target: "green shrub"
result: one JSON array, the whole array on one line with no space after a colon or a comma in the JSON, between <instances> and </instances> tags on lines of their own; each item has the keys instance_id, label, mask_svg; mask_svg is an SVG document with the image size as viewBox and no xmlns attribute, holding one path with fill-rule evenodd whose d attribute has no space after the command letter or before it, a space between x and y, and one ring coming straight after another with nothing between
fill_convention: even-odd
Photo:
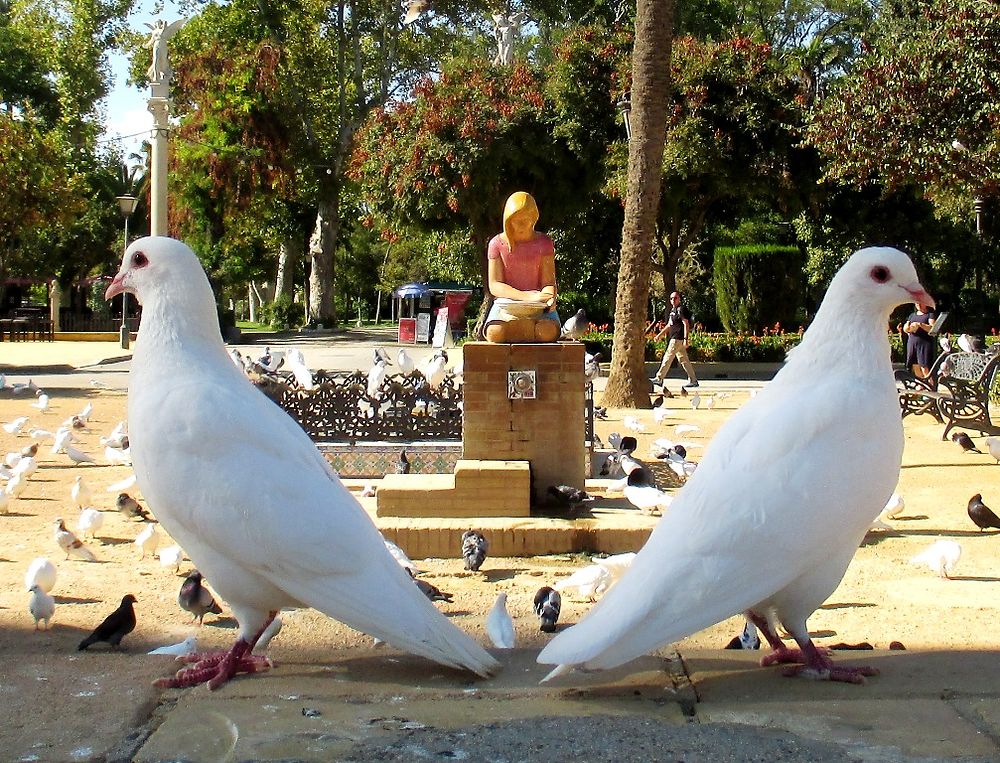
<instances>
[{"instance_id":1,"label":"green shrub","mask_svg":"<svg viewBox=\"0 0 1000 763\"><path fill-rule=\"evenodd\" d=\"M284 330L297 327L302 323L303 313L302 305L294 302L288 295L281 295L273 302L261 305L258 311L258 321L276 330Z\"/></svg>"},{"instance_id":2,"label":"green shrub","mask_svg":"<svg viewBox=\"0 0 1000 763\"><path fill-rule=\"evenodd\" d=\"M771 326L777 324L794 325L803 301L803 259L798 247L764 244L718 247L715 251L713 273L718 316L724 328L731 333L749 333L763 326Z\"/></svg>"}]
</instances>

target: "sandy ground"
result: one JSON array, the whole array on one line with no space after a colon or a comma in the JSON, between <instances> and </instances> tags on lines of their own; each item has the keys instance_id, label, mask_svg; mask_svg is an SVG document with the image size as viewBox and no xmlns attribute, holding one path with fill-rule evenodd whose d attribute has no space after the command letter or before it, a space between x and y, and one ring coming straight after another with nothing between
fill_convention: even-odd
<instances>
[{"instance_id":1,"label":"sandy ground","mask_svg":"<svg viewBox=\"0 0 1000 763\"><path fill-rule=\"evenodd\" d=\"M18 709L0 729L0 749L9 760L84 760L98 758L147 715L157 695L148 688L151 680L172 670L168 658L145 656L148 650L196 633L201 647L227 647L235 635L235 622L226 614L207 617L202 628L192 625L175 600L184 574L193 567L186 559L177 573L150 556L142 560L134 541L143 526L114 512L114 497L105 487L129 475L129 467L106 465L98 439L125 416L125 394L86 386L86 376L80 376L82 389L53 391L49 411L40 412L30 406L31 398L0 392L0 422L27 414L32 425L52 430L90 401L95 408L77 446L96 457L99 464L78 466L44 446L39 451L40 466L22 497L12 501L0 525L0 695ZM976 491L1000 510L1000 467L990 455L964 454L955 443L940 441L941 426L926 416L906 421L906 446L899 490L907 505L890 532L870 533L838 590L809 622L819 644L868 642L881 649L896 639L910 649L983 649L996 647L995 604L1000 594L996 532L980 533L966 516L966 503ZM460 626L485 643L484 618L499 591L507 591L520 646L543 646L548 636L540 632L530 606L535 591L589 562L586 555L532 558L489 558L480 573L463 572L461 560L418 560L427 580L454 594L454 603L438 605ZM368 639L312 611L287 613L285 627L270 649L274 659L333 661L339 647L367 645ZM638 412L648 432L639 435L639 455L645 456L656 436L674 438L673 427L690 422L701 428L678 439L696 444L689 452L694 461L721 423L748 398L748 390L735 388L729 397L715 399L714 409L693 411L682 398L667 401L675 406L663 424L654 424L651 412ZM103 529L89 543L99 562L67 561L53 539L53 519L63 517L74 530L80 510L70 501L70 486L80 474L93 490L92 506L105 511ZM22 579L30 560L47 555L58 566L57 608L50 631L35 632ZM81 653L75 646L129 592L137 596L138 628L125 639L123 652L109 652L103 644ZM964 552L953 579L945 580L907 561L940 536L960 541ZM720 648L742 628L742 618L736 618L690 637L680 647ZM589 602L564 600L562 624L573 623L590 607ZM32 440L0 430L0 453L21 449ZM597 423L601 438L622 427L624 411L610 411L610 420Z\"/></svg>"}]
</instances>

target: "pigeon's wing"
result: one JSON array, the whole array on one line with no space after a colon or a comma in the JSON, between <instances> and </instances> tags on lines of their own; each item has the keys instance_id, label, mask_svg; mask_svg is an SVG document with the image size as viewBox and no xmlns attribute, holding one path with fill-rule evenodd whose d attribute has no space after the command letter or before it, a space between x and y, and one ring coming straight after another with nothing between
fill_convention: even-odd
<instances>
[{"instance_id":1,"label":"pigeon's wing","mask_svg":"<svg viewBox=\"0 0 1000 763\"><path fill-rule=\"evenodd\" d=\"M290 601L313 607L357 629L434 660L484 674L492 671L497 663L467 635L454 626L424 598L385 548L381 535L296 422L232 370L232 375L217 382L201 377L186 383L177 380L154 391L155 408L135 430L146 434L133 442L133 456L140 487L168 530L226 600L256 604L240 590L256 581L285 592ZM141 415L144 403L135 412L130 405L130 421Z\"/></svg>"},{"instance_id":2,"label":"pigeon's wing","mask_svg":"<svg viewBox=\"0 0 1000 763\"><path fill-rule=\"evenodd\" d=\"M832 379L833 387L820 382L811 395L795 389L773 387L744 406L716 436L700 465L633 562L630 569L579 624L556 637L539 655L539 662L600 668L613 667L767 600L826 559L858 541L896 484L902 443L901 429L898 446L881 430L885 417L876 415L887 403L857 389L843 389L843 379ZM870 516L860 522L844 501L871 507ZM845 442L853 443L849 453L842 447ZM844 406L851 406L851 415L846 417Z\"/></svg>"}]
</instances>

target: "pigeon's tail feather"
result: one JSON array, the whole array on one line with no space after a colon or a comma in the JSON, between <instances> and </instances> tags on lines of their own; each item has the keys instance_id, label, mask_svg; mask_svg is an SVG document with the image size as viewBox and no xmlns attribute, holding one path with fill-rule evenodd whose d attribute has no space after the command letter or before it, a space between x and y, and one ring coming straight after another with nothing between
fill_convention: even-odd
<instances>
[{"instance_id":1,"label":"pigeon's tail feather","mask_svg":"<svg viewBox=\"0 0 1000 763\"><path fill-rule=\"evenodd\" d=\"M457 669L466 669L484 677L492 675L499 669L499 663L467 634L449 621L420 591L397 563L388 556L389 564L378 571L369 570L357 573L366 576L365 584L359 586L347 581L333 581L321 578L285 580L281 586L298 600L364 633L380 639L397 648Z\"/></svg>"},{"instance_id":2,"label":"pigeon's tail feather","mask_svg":"<svg viewBox=\"0 0 1000 763\"><path fill-rule=\"evenodd\" d=\"M85 546L81 545L81 546L72 548L70 553L88 562L96 562L96 556Z\"/></svg>"}]
</instances>

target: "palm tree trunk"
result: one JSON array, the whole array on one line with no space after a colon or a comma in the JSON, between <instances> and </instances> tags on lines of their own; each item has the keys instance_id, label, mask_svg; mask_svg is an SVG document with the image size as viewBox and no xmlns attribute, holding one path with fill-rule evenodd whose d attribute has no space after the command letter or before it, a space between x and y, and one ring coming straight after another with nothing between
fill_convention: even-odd
<instances>
[{"instance_id":1,"label":"palm tree trunk","mask_svg":"<svg viewBox=\"0 0 1000 763\"><path fill-rule=\"evenodd\" d=\"M628 181L615 314L615 327L610 374L602 402L605 406L650 408L649 384L644 371L645 327L651 272L651 261L661 187L663 157L669 89L669 70L673 24L673 0L637 0L636 30L632 61L631 120L632 137L629 146Z\"/></svg>"}]
</instances>

